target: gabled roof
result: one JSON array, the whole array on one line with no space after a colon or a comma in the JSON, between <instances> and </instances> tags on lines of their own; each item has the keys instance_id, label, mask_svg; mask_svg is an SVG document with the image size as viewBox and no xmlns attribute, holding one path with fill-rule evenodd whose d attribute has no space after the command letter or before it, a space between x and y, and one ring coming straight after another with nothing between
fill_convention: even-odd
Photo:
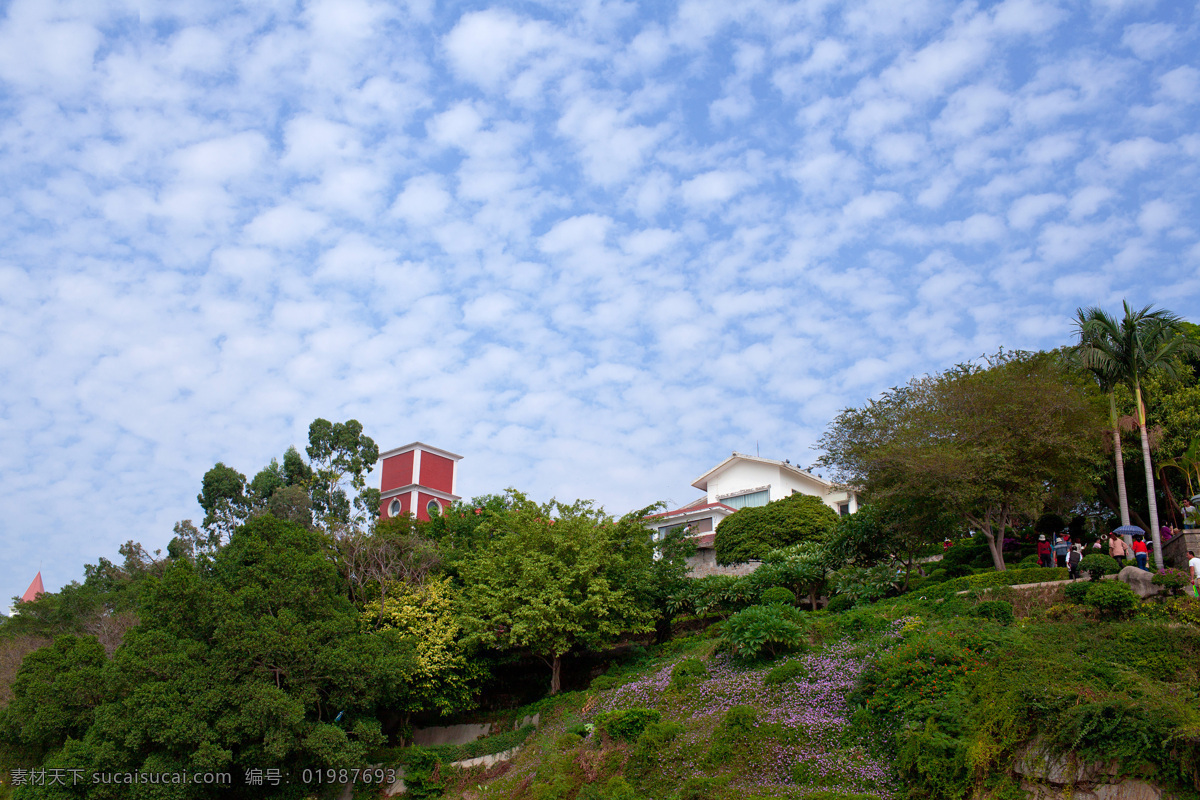
<instances>
[{"instance_id":1,"label":"gabled roof","mask_svg":"<svg viewBox=\"0 0 1200 800\"><path fill-rule=\"evenodd\" d=\"M691 486L707 493L708 482L722 473L739 461L750 461L775 466L788 471L800 478L824 487L827 491L833 488L833 484L796 466L786 462L738 453L734 451L732 455L694 481Z\"/></svg>"},{"instance_id":2,"label":"gabled roof","mask_svg":"<svg viewBox=\"0 0 1200 800\"><path fill-rule=\"evenodd\" d=\"M379 454L380 460L404 453L405 452L418 449L456 461L462 460L463 456L417 441L406 445L388 450Z\"/></svg>"},{"instance_id":3,"label":"gabled roof","mask_svg":"<svg viewBox=\"0 0 1200 800\"><path fill-rule=\"evenodd\" d=\"M21 602L29 602L34 600L40 595L45 593L42 577L39 571L26 591L21 598Z\"/></svg>"}]
</instances>

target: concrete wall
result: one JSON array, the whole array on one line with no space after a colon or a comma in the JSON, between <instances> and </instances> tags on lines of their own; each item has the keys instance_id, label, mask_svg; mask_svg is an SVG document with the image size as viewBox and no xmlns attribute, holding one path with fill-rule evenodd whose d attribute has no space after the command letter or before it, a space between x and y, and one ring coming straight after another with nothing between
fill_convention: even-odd
<instances>
[{"instance_id":1,"label":"concrete wall","mask_svg":"<svg viewBox=\"0 0 1200 800\"><path fill-rule=\"evenodd\" d=\"M465 724L415 729L413 733L413 744L424 747L448 744L460 745L468 743L488 735L493 732L493 723L481 723L479 724Z\"/></svg>"},{"instance_id":2,"label":"concrete wall","mask_svg":"<svg viewBox=\"0 0 1200 800\"><path fill-rule=\"evenodd\" d=\"M1172 537L1172 539L1163 545L1163 555L1166 566L1187 571L1187 551L1191 550L1200 555L1200 530L1191 530ZM1150 559L1150 565L1154 564L1153 558Z\"/></svg>"},{"instance_id":3,"label":"concrete wall","mask_svg":"<svg viewBox=\"0 0 1200 800\"><path fill-rule=\"evenodd\" d=\"M709 575L729 575L740 576L749 574L758 568L762 562L754 561L743 564L738 564L727 566L717 565L715 557L715 550L706 548L698 551L692 556L687 559L691 577L700 578Z\"/></svg>"}]
</instances>

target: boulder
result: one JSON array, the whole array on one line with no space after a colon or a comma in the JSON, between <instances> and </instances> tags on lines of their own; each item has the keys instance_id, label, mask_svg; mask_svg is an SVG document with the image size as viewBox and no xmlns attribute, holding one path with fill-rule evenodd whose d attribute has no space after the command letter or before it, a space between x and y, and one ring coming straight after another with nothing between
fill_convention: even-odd
<instances>
[{"instance_id":1,"label":"boulder","mask_svg":"<svg viewBox=\"0 0 1200 800\"><path fill-rule=\"evenodd\" d=\"M1126 566L1117 574L1117 579L1129 585L1134 592L1143 599L1162 593L1164 587L1153 585L1152 580L1155 573L1139 569L1135 566Z\"/></svg>"}]
</instances>

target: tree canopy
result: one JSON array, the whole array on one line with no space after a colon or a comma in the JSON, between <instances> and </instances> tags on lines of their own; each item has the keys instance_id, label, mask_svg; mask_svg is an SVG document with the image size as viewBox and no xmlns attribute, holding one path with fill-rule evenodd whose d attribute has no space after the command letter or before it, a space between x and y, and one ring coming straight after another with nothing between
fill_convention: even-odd
<instances>
[{"instance_id":1,"label":"tree canopy","mask_svg":"<svg viewBox=\"0 0 1200 800\"><path fill-rule=\"evenodd\" d=\"M754 560L762 560L770 551L806 541L823 539L834 530L838 519L838 514L818 497L801 494L794 494L788 497L768 503L764 506L743 508L722 520L717 527L714 543L717 563L726 565Z\"/></svg>"},{"instance_id":2,"label":"tree canopy","mask_svg":"<svg viewBox=\"0 0 1200 800\"><path fill-rule=\"evenodd\" d=\"M857 486L883 511L922 509L923 514L953 513L984 534L990 546L996 570L1003 570L1002 540L1005 527L1038 518L1053 494L1081 494L1089 489L1089 467L1096 459L1103 422L1103 401L1095 387L1078 376L1059 353L1001 352L980 364L966 363L940 374L915 379L861 408L842 411L819 442L825 453L820 462L834 469L838 479Z\"/></svg>"},{"instance_id":3,"label":"tree canopy","mask_svg":"<svg viewBox=\"0 0 1200 800\"><path fill-rule=\"evenodd\" d=\"M561 658L575 648L597 648L622 633L649 630L653 615L638 603L629 577L645 569L653 557L646 527L627 519L619 523L587 502L536 504L519 493L511 492L511 510L484 523L492 539L476 556L462 564L464 625L474 641L491 646L528 649L551 667L551 694L561 689Z\"/></svg>"}]
</instances>

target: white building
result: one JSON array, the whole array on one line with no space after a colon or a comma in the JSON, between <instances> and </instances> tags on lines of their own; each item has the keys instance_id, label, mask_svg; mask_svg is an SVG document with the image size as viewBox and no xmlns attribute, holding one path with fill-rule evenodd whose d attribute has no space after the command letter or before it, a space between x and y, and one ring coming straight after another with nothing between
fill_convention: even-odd
<instances>
[{"instance_id":1,"label":"white building","mask_svg":"<svg viewBox=\"0 0 1200 800\"><path fill-rule=\"evenodd\" d=\"M745 572L746 568L723 569L716 566L714 548L715 530L720 521L740 508L760 506L798 493L818 497L842 516L858 511L858 499L854 492L842 488L787 461L779 461L734 452L731 456L696 479L691 485L706 494L681 508L652 516L650 520L657 538L669 531L688 525L696 537L698 550L693 566L694 574L709 574L715 572Z\"/></svg>"}]
</instances>

